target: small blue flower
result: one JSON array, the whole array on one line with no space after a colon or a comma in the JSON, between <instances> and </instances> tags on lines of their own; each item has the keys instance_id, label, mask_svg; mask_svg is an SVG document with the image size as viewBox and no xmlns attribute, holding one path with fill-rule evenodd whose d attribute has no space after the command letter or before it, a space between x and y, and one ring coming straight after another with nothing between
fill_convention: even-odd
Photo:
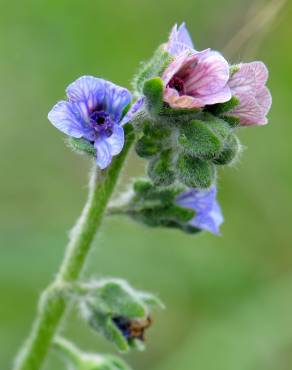
<instances>
[{"instance_id":1,"label":"small blue flower","mask_svg":"<svg viewBox=\"0 0 292 370\"><path fill-rule=\"evenodd\" d=\"M121 151L124 145L124 132L122 125L126 124L131 118L132 110L122 119L123 110L130 102L132 97L129 91L108 81L90 76L83 76L78 79L69 85L66 91L68 100L58 102L48 114L48 118L55 127L69 136L76 138L84 138L93 144L96 151L96 163L102 169L106 168L111 162L113 156L118 155Z\"/></svg>"},{"instance_id":2,"label":"small blue flower","mask_svg":"<svg viewBox=\"0 0 292 370\"><path fill-rule=\"evenodd\" d=\"M171 32L167 43L165 48L170 54L174 56L178 56L184 52L188 51L192 53L195 52L194 46L190 35L184 22L179 27L175 24Z\"/></svg>"},{"instance_id":3,"label":"small blue flower","mask_svg":"<svg viewBox=\"0 0 292 370\"><path fill-rule=\"evenodd\" d=\"M176 203L180 206L194 210L196 213L195 217L189 221L189 224L194 227L202 230L206 230L216 235L220 234L219 226L223 223L223 216L219 205L216 199L217 188L213 186L209 189L205 190L191 189L179 195L176 200Z\"/></svg>"}]
</instances>

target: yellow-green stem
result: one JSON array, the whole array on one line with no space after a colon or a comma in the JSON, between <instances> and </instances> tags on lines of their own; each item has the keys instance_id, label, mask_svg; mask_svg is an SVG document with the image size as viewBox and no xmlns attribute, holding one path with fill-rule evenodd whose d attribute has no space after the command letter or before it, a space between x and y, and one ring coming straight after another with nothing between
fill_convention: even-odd
<instances>
[{"instance_id":1,"label":"yellow-green stem","mask_svg":"<svg viewBox=\"0 0 292 370\"><path fill-rule=\"evenodd\" d=\"M108 203L113 192L125 160L131 146L134 140L134 134L131 124L125 125L125 145L121 154L113 158L112 164L106 169L101 171L94 166L89 185L89 193L87 201L81 215L76 224L71 234L69 243L66 249L65 257L62 263L54 282L43 292L39 302L38 313L30 334L19 354L15 363L14 370L40 370L42 365L51 346L52 342L62 318L69 303L62 295L58 294L58 285L68 281L73 282L78 279L84 266L91 247L91 245L97 230L100 226Z\"/></svg>"}]
</instances>

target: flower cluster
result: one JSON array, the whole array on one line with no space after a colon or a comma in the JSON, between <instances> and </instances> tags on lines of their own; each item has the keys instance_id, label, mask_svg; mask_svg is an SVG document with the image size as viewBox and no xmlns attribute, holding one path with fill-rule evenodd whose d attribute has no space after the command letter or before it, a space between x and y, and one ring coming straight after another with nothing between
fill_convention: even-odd
<instances>
[{"instance_id":1,"label":"flower cluster","mask_svg":"<svg viewBox=\"0 0 292 370\"><path fill-rule=\"evenodd\" d=\"M147 178L133 180L128 193L122 194L120 204L117 200L107 209L107 214L124 214L135 220L151 227L161 227L178 229L191 235L204 230L219 236L223 217L218 201L216 184L218 168L235 162L242 148L235 131L240 127L266 124L272 100L266 84L269 75L266 66L261 62L243 63L231 66L219 52L209 49L197 51L187 30L186 25L174 26L167 42L159 47L150 61L144 64L133 81L133 94L127 89L93 76L84 76L71 83L66 90L67 100L58 102L49 113L48 117L52 124L69 137L67 141L73 149L93 157L102 179L106 179L102 191L112 190L114 181L111 177L126 156L114 158L129 147L128 143L134 140L136 153L147 161ZM78 301L81 314L91 328L111 342L121 351L127 351L131 348L141 349L144 344L145 332L152 323L152 306L162 306L161 302L153 295L135 290L125 281L118 279L105 279L86 283L65 281L57 294L72 295ZM54 344L69 362L70 367L79 370L129 370L128 366L116 357L88 354L84 353L64 339L58 339Z\"/></svg>"},{"instance_id":2,"label":"flower cluster","mask_svg":"<svg viewBox=\"0 0 292 370\"><path fill-rule=\"evenodd\" d=\"M126 213L135 215L135 219L143 219L145 224L157 224L161 226L179 225L184 231L191 225L194 229L205 230L218 234L223 218L216 197L216 179L217 167L232 163L236 160L241 148L235 130L240 126L263 125L267 123L267 114L271 106L271 95L266 85L268 74L266 66L261 62L243 63L231 66L219 52L209 49L201 51L196 50L185 24L174 26L166 43L159 47L154 56L142 69L133 81L135 100L127 89L96 77L84 76L69 85L66 92L68 100L60 102L54 106L48 116L53 125L69 136L71 145L81 151L95 156L97 166L103 170L109 166L113 158L122 151L124 144L124 125L133 124L137 138L136 153L148 161L147 172L153 186L159 194L164 188L182 186L182 192L176 199L172 198L173 205L193 210L193 217L182 227L181 221L169 222L163 221L153 216L158 210L145 214L147 199L144 199L144 215L133 212L133 200ZM138 202L136 193L134 199Z\"/></svg>"}]
</instances>

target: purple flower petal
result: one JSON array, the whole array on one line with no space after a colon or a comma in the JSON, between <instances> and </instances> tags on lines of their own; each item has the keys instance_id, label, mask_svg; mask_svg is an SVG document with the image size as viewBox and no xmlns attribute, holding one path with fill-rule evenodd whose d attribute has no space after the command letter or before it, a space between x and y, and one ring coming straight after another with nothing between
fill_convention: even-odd
<instances>
[{"instance_id":1,"label":"purple flower petal","mask_svg":"<svg viewBox=\"0 0 292 370\"><path fill-rule=\"evenodd\" d=\"M70 136L77 138L81 138L84 134L84 126L87 110L86 106L72 103L64 101L61 101L56 104L48 114L48 118L54 126L64 133Z\"/></svg>"},{"instance_id":2,"label":"purple flower petal","mask_svg":"<svg viewBox=\"0 0 292 370\"><path fill-rule=\"evenodd\" d=\"M113 132L111 136L105 139L110 149L110 153L113 157L114 156L118 154L122 151L124 144L124 131L122 127L116 124L113 128Z\"/></svg>"},{"instance_id":3,"label":"purple flower petal","mask_svg":"<svg viewBox=\"0 0 292 370\"><path fill-rule=\"evenodd\" d=\"M196 213L193 219L189 221L190 225L197 228L208 231L215 234L219 234L220 232L219 228L223 221L223 216L219 205L216 199L216 195L217 191L215 186L213 186L207 190L202 190L192 189L178 196L176 200L177 204L183 207L193 209Z\"/></svg>"},{"instance_id":4,"label":"purple flower petal","mask_svg":"<svg viewBox=\"0 0 292 370\"><path fill-rule=\"evenodd\" d=\"M176 56L180 55L182 52L186 51L186 50L190 52L195 51L193 43L189 33L186 27L185 23L184 23L178 28L177 24L174 25L170 34L169 39L166 45L166 49L171 55Z\"/></svg>"},{"instance_id":5,"label":"purple flower petal","mask_svg":"<svg viewBox=\"0 0 292 370\"><path fill-rule=\"evenodd\" d=\"M94 110L96 106L102 102L104 98L105 92L105 81L101 79L91 76L82 76L72 83L67 87L66 92L69 101L74 102L86 102L89 110Z\"/></svg>"},{"instance_id":6,"label":"purple flower petal","mask_svg":"<svg viewBox=\"0 0 292 370\"><path fill-rule=\"evenodd\" d=\"M112 158L110 145L107 142L103 137L99 137L94 143L94 146L96 150L96 163L101 169L105 169L111 162Z\"/></svg>"},{"instance_id":7,"label":"purple flower petal","mask_svg":"<svg viewBox=\"0 0 292 370\"><path fill-rule=\"evenodd\" d=\"M122 126L132 120L136 114L140 111L143 106L145 102L145 98L143 97L141 97L131 106L129 110L124 117L120 123L121 127Z\"/></svg>"},{"instance_id":8,"label":"purple flower petal","mask_svg":"<svg viewBox=\"0 0 292 370\"><path fill-rule=\"evenodd\" d=\"M130 103L132 97L130 92L126 89L112 83L108 81L105 81L105 93L103 103L103 107L106 112L110 114L115 122L119 122L123 111L126 106Z\"/></svg>"},{"instance_id":9,"label":"purple flower petal","mask_svg":"<svg viewBox=\"0 0 292 370\"><path fill-rule=\"evenodd\" d=\"M122 113L126 106L130 103L131 97L130 92L126 89L104 80L90 76L83 76L68 86L67 91L68 101L61 101L53 107L48 116L53 125L63 132L70 136L77 138L82 137L91 142L93 141L97 156L96 161L97 165L102 169L106 168L110 163L113 156L120 153L124 144L124 133L123 128L119 126Z\"/></svg>"}]
</instances>

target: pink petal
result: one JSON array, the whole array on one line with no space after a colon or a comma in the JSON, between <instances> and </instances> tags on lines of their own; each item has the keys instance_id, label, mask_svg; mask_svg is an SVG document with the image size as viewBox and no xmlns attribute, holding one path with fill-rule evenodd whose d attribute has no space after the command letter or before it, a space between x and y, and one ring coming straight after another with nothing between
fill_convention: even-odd
<instances>
[{"instance_id":1,"label":"pink petal","mask_svg":"<svg viewBox=\"0 0 292 370\"><path fill-rule=\"evenodd\" d=\"M241 94L251 94L256 95L258 89L261 89L265 84L268 78L268 71L264 63L260 62L253 62L251 63L246 63L239 65L240 69L230 79L228 83L234 95L236 95L239 99Z\"/></svg>"},{"instance_id":2,"label":"pink petal","mask_svg":"<svg viewBox=\"0 0 292 370\"><path fill-rule=\"evenodd\" d=\"M241 96L241 100L240 104L227 114L229 115L239 117L241 126L259 125L263 125L267 123L267 120L263 111L262 107L257 103L256 98L251 95L246 94Z\"/></svg>"},{"instance_id":3,"label":"pink petal","mask_svg":"<svg viewBox=\"0 0 292 370\"><path fill-rule=\"evenodd\" d=\"M209 50L194 55L197 61L196 65L193 65L191 69L189 67L189 75L185 79L185 85L186 91L188 95L196 95L194 94L206 95L215 93L221 90L227 83L229 79L229 67L228 63L220 53L213 51ZM177 76L181 77L180 72Z\"/></svg>"},{"instance_id":4,"label":"pink petal","mask_svg":"<svg viewBox=\"0 0 292 370\"><path fill-rule=\"evenodd\" d=\"M171 108L178 109L186 109L199 108L202 106L200 100L190 96L184 95L180 96L178 92L174 89L170 88L166 88L164 92L164 101L169 104Z\"/></svg>"},{"instance_id":5,"label":"pink petal","mask_svg":"<svg viewBox=\"0 0 292 370\"><path fill-rule=\"evenodd\" d=\"M188 60L189 58L193 58L189 56L188 52L185 52L178 57L171 63L169 65L165 70L162 76L162 78L165 84L165 86L169 83L172 78L181 68Z\"/></svg>"},{"instance_id":6,"label":"pink petal","mask_svg":"<svg viewBox=\"0 0 292 370\"><path fill-rule=\"evenodd\" d=\"M262 89L257 92L256 98L257 102L260 106L262 109L264 115L267 115L271 107L272 103L272 97L270 92L268 88L267 87L263 87Z\"/></svg>"},{"instance_id":7,"label":"pink petal","mask_svg":"<svg viewBox=\"0 0 292 370\"><path fill-rule=\"evenodd\" d=\"M212 94L204 95L198 95L196 96L199 101L200 99L201 104L202 107L206 105L210 105L227 102L228 101L232 98L232 94L230 89L229 86L226 85L224 88L217 92Z\"/></svg>"}]
</instances>

